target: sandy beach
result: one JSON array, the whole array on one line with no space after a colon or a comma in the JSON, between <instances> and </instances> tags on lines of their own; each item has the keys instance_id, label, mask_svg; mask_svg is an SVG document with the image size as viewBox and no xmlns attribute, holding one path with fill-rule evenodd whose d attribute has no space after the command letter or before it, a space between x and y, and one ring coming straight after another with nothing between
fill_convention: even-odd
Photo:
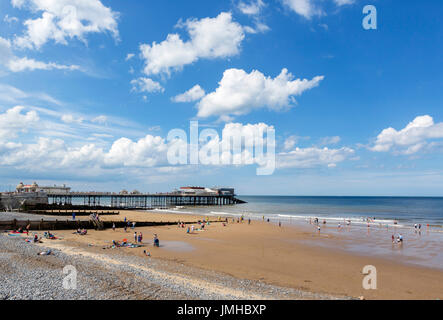
<instances>
[{"instance_id":1,"label":"sandy beach","mask_svg":"<svg viewBox=\"0 0 443 320\"><path fill-rule=\"evenodd\" d=\"M279 287L335 297L344 297L372 299L441 299L443 295L443 270L411 265L387 259L365 255L351 254L340 249L340 240L337 236L326 231L319 233L312 229L286 225L280 227L276 224L258 221L238 223L230 221L225 227L222 223L213 223L205 227L204 231L195 231L189 235L184 229L177 226L145 227L130 229L125 233L123 229L99 231L90 230L86 236L75 235L72 231L57 231L53 232L62 240L45 240L41 245L67 252L80 252L93 254L96 259L107 259L117 254L137 257L145 260L148 266L152 260L185 266L204 272L215 272L238 279L245 279ZM182 215L165 212L142 212L126 211L117 216L102 216L103 220L117 220L126 218L131 221L192 221L203 220L203 216ZM362 286L363 277L362 270L365 265L374 265L377 269L377 290L365 290ZM143 233L143 248L109 248L113 240L121 241L125 238L134 243L134 231ZM158 234L160 241L160 248L153 247L153 234ZM152 256L148 258L143 254L144 249ZM328 247L321 245L328 242ZM304 298L317 298L314 296ZM195 228L200 228L196 223Z\"/></svg>"}]
</instances>

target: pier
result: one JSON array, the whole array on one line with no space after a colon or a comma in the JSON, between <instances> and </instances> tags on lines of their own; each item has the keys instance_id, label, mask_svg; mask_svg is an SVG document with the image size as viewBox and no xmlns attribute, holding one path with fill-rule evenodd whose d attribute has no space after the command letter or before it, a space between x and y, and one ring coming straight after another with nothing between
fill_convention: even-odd
<instances>
[{"instance_id":1,"label":"pier","mask_svg":"<svg viewBox=\"0 0 443 320\"><path fill-rule=\"evenodd\" d=\"M190 195L174 193L156 194L127 194L91 192L70 192L68 193L56 193L48 194L48 205L56 207L61 206L79 206L93 208L101 208L105 207L113 209L141 209L164 208L179 206L219 206L246 203L232 195Z\"/></svg>"}]
</instances>

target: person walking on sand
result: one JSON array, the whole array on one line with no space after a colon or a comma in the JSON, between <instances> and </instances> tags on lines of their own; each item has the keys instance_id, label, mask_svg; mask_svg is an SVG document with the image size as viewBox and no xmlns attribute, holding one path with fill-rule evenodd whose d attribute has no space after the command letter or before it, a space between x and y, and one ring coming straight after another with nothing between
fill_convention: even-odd
<instances>
[{"instance_id":1,"label":"person walking on sand","mask_svg":"<svg viewBox=\"0 0 443 320\"><path fill-rule=\"evenodd\" d=\"M115 227L116 229L115 223L113 223L112 228L115 233Z\"/></svg>"},{"instance_id":2,"label":"person walking on sand","mask_svg":"<svg viewBox=\"0 0 443 320\"><path fill-rule=\"evenodd\" d=\"M124 231L127 232L127 224L125 224L124 227Z\"/></svg>"},{"instance_id":3,"label":"person walking on sand","mask_svg":"<svg viewBox=\"0 0 443 320\"><path fill-rule=\"evenodd\" d=\"M279 227L281 227L281 222L279 220Z\"/></svg>"}]
</instances>

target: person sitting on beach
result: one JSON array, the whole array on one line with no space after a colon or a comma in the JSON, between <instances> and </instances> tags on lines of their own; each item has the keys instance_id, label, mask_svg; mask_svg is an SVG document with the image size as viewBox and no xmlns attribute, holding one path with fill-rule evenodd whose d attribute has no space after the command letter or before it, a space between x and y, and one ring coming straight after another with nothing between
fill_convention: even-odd
<instances>
[{"instance_id":1,"label":"person sitting on beach","mask_svg":"<svg viewBox=\"0 0 443 320\"><path fill-rule=\"evenodd\" d=\"M34 241L33 239L34 243L40 242L39 241L39 239L37 234L34 235Z\"/></svg>"},{"instance_id":2,"label":"person sitting on beach","mask_svg":"<svg viewBox=\"0 0 443 320\"><path fill-rule=\"evenodd\" d=\"M44 233L44 237L48 239L53 239L55 238L53 234L52 234L48 231Z\"/></svg>"},{"instance_id":3,"label":"person sitting on beach","mask_svg":"<svg viewBox=\"0 0 443 320\"><path fill-rule=\"evenodd\" d=\"M81 233L79 234L84 235L88 234L87 233L87 230L86 229L82 229Z\"/></svg>"}]
</instances>

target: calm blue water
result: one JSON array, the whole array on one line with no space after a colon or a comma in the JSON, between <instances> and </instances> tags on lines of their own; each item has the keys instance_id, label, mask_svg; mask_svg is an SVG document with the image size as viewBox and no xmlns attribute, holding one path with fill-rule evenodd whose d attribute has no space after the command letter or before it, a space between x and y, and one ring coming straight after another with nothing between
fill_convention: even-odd
<instances>
[{"instance_id":1,"label":"calm blue water","mask_svg":"<svg viewBox=\"0 0 443 320\"><path fill-rule=\"evenodd\" d=\"M192 212L212 212L220 214L229 214L251 216L249 217L262 219L262 216L283 219L300 219L304 220L315 217L329 221L341 221L350 219L354 223L367 223L363 221L366 217L375 218L375 223L392 224L397 221L399 225L429 224L438 227L443 227L443 198L426 197L310 197L288 196L238 196L249 203L239 205L218 207L193 208Z\"/></svg>"}]
</instances>

